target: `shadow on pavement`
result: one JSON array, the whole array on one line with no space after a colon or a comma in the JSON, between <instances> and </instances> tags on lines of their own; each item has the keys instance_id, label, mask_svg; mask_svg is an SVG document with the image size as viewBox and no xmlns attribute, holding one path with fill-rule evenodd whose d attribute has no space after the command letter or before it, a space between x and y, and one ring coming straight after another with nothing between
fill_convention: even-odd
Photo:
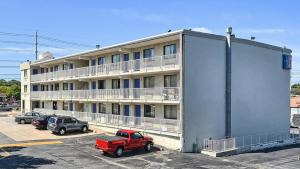
<instances>
[{"instance_id":1,"label":"shadow on pavement","mask_svg":"<svg viewBox=\"0 0 300 169\"><path fill-rule=\"evenodd\" d=\"M13 155L3 158L0 159L0 168L14 169L15 168L38 168L43 165L47 165L54 164L57 162L55 161L42 158L38 158L30 156L16 155Z\"/></svg>"},{"instance_id":2,"label":"shadow on pavement","mask_svg":"<svg viewBox=\"0 0 300 169\"><path fill-rule=\"evenodd\" d=\"M101 155L112 158L116 158L131 157L140 155L144 155L157 152L158 151L160 151L160 149L156 147L153 147L151 151L149 152L148 152L143 149L132 150L127 152L123 152L125 153L121 156L123 157L117 157L113 154L104 154L104 153Z\"/></svg>"},{"instance_id":3,"label":"shadow on pavement","mask_svg":"<svg viewBox=\"0 0 300 169\"><path fill-rule=\"evenodd\" d=\"M9 153L19 151L27 147L6 147L1 149L3 149L3 150Z\"/></svg>"},{"instance_id":4,"label":"shadow on pavement","mask_svg":"<svg viewBox=\"0 0 300 169\"><path fill-rule=\"evenodd\" d=\"M268 153L282 150L286 150L296 148L300 148L300 144L294 144L290 145L282 146L278 147L268 148L260 150L249 152L246 153Z\"/></svg>"}]
</instances>

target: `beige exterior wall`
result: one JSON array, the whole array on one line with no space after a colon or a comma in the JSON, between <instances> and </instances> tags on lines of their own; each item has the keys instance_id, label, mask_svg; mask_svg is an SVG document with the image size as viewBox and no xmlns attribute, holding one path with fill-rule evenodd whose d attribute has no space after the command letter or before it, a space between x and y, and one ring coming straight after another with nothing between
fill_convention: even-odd
<instances>
[{"instance_id":1,"label":"beige exterior wall","mask_svg":"<svg viewBox=\"0 0 300 169\"><path fill-rule=\"evenodd\" d=\"M31 103L30 94L31 90L30 77L31 72L30 71L30 62L25 62L20 65L21 83L21 110L23 113L26 112L31 111ZM27 91L23 91L27 89Z\"/></svg>"}]
</instances>

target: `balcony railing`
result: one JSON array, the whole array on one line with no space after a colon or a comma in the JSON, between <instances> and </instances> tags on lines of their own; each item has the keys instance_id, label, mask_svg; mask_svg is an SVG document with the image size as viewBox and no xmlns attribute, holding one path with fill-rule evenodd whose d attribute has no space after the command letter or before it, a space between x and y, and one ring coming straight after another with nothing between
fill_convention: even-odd
<instances>
[{"instance_id":1,"label":"balcony railing","mask_svg":"<svg viewBox=\"0 0 300 169\"><path fill-rule=\"evenodd\" d=\"M47 81L56 80L61 80L81 78L98 76L113 75L118 75L126 73L130 73L140 71L150 71L161 70L171 68L175 68L179 63L179 59L178 54L173 54L171 55L166 55L148 58L137 59L137 60L124 61L116 63L112 63L100 65L83 67L79 68L58 71L40 74L32 75L30 80L33 82Z\"/></svg>"},{"instance_id":2,"label":"balcony railing","mask_svg":"<svg viewBox=\"0 0 300 169\"><path fill-rule=\"evenodd\" d=\"M149 131L158 132L162 134L169 134L174 135L174 134L178 136L180 132L180 120L154 118L142 117L126 116L109 114L99 113L82 112L72 111L59 110L45 109L39 109L37 108L33 110L44 114L53 114L65 116L69 116L74 117L80 120L87 121L94 124L98 125L111 127L118 128L122 128L126 127L127 128L136 129L144 131L149 132Z\"/></svg>"},{"instance_id":3,"label":"balcony railing","mask_svg":"<svg viewBox=\"0 0 300 169\"><path fill-rule=\"evenodd\" d=\"M108 89L86 90L74 90L52 91L35 91L31 92L31 98L34 99L51 99L49 100L56 99L70 99L74 100L79 99L89 99L104 100L125 99L142 100L146 100L169 101L179 101L179 88L124 88L122 89Z\"/></svg>"}]
</instances>

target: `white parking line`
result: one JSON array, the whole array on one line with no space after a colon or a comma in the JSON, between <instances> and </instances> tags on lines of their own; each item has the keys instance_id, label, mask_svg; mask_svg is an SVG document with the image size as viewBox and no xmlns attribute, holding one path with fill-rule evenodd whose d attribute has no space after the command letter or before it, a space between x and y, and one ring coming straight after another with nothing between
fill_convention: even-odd
<instances>
[{"instance_id":1,"label":"white parking line","mask_svg":"<svg viewBox=\"0 0 300 169\"><path fill-rule=\"evenodd\" d=\"M118 166L123 168L130 169L131 169L131 167L127 167L127 166L120 164L116 162L114 162L110 160L108 160L99 156L94 155L90 155L96 158L100 159L110 164Z\"/></svg>"}]
</instances>

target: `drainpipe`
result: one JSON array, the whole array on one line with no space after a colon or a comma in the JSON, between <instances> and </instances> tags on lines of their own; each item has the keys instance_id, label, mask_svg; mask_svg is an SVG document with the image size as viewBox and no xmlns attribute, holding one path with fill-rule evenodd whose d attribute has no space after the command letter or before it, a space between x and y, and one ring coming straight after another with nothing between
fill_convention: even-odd
<instances>
[{"instance_id":1,"label":"drainpipe","mask_svg":"<svg viewBox=\"0 0 300 169\"><path fill-rule=\"evenodd\" d=\"M230 138L231 136L231 43L232 39L234 36L232 33L232 27L228 27L227 29L226 42L226 94L225 92L226 98L226 102L225 127L225 136L226 138Z\"/></svg>"}]
</instances>

